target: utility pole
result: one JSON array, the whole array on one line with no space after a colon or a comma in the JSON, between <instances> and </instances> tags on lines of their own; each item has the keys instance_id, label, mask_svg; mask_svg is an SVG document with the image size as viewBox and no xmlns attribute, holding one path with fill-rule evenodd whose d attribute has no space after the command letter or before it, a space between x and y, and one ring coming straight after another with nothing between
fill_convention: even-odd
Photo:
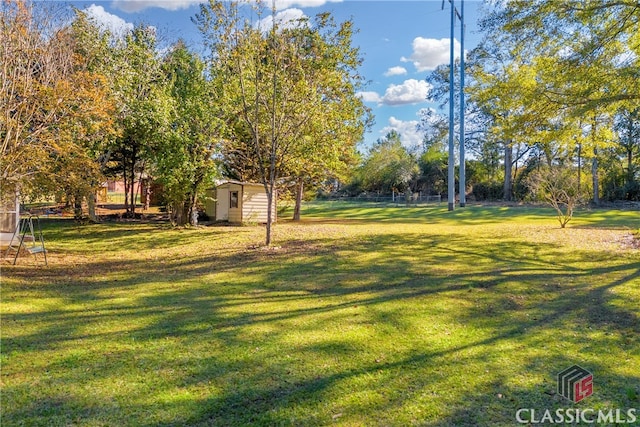
<instances>
[{"instance_id":1,"label":"utility pole","mask_svg":"<svg viewBox=\"0 0 640 427\"><path fill-rule=\"evenodd\" d=\"M460 134L459 147L460 155L459 178L459 203L461 208L466 206L466 175L465 152L465 93L464 95L465 80L464 40L465 31L464 16L464 0L461 0L461 8L459 16L461 23L460 68Z\"/></svg>"},{"instance_id":2,"label":"utility pole","mask_svg":"<svg viewBox=\"0 0 640 427\"><path fill-rule=\"evenodd\" d=\"M466 182L465 153L464 110L465 112L464 91L464 74L465 70L464 61L464 34L465 30L464 19L464 0L461 0L461 13L456 9L454 4L454 0L449 0L451 5L450 42L449 107L449 137L448 178L448 211L454 210L455 202L455 185L454 130L454 38L455 16L457 16L461 22L460 75L460 154L459 181L459 195L460 207L465 207L466 203ZM444 9L444 0L442 1L442 9Z\"/></svg>"},{"instance_id":3,"label":"utility pole","mask_svg":"<svg viewBox=\"0 0 640 427\"><path fill-rule=\"evenodd\" d=\"M455 184L454 161L454 35L455 9L453 0L449 0L451 5L450 18L450 70L449 77L450 81L449 98L449 141L448 148L449 152L448 161L448 210L453 212L455 204ZM444 6L444 0L443 1L443 8Z\"/></svg>"}]
</instances>

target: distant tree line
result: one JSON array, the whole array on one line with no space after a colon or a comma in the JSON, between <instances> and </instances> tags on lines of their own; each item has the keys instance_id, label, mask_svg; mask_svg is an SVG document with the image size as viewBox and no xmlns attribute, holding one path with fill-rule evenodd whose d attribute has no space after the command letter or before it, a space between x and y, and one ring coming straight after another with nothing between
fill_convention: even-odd
<instances>
[{"instance_id":1,"label":"distant tree line","mask_svg":"<svg viewBox=\"0 0 640 427\"><path fill-rule=\"evenodd\" d=\"M556 177L568 175L578 198L598 203L602 200L640 200L640 6L637 1L593 0L566 2L541 0L533 1L494 2L487 10L480 24L485 36L481 44L468 54L466 62L466 115L464 142L467 153L467 192L478 200L521 200L546 199L540 181L558 182ZM424 109L419 127L425 134L420 147L401 147L397 133L388 134L363 155L363 160L352 181L341 189L346 193L374 192L390 194L393 189L447 194L447 158L448 118L430 109ZM432 87L428 98L446 108L449 101L449 64L439 67L426 78ZM456 73L454 102L459 103L459 84ZM456 126L456 143L460 144L460 135Z\"/></svg>"}]
</instances>

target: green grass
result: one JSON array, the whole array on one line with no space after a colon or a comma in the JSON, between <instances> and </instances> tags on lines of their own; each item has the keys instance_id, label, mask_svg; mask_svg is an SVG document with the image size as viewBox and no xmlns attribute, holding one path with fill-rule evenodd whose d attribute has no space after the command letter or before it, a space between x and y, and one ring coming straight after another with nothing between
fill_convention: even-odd
<instances>
[{"instance_id":1,"label":"green grass","mask_svg":"<svg viewBox=\"0 0 640 427\"><path fill-rule=\"evenodd\" d=\"M308 205L299 224L283 220L274 227L275 247L263 248L264 227L204 227L180 230L156 223L110 223L77 227L71 220L44 220L49 268L22 257L17 266L2 265L1 425L155 426L160 425L360 425L491 426L514 425L518 408L640 408L640 254L626 243L632 232L640 227L638 211L580 211L566 229L560 229L551 209L471 206L448 213L445 206L411 208L322 203ZM594 394L576 405L555 395L555 374L576 363L594 373Z\"/></svg>"}]
</instances>

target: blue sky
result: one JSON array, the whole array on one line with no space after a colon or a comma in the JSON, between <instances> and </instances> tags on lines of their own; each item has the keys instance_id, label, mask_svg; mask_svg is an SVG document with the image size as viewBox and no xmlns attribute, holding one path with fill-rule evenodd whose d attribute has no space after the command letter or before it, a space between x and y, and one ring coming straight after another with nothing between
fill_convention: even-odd
<instances>
[{"instance_id":1,"label":"blue sky","mask_svg":"<svg viewBox=\"0 0 640 427\"><path fill-rule=\"evenodd\" d=\"M362 93L363 98L375 115L375 125L365 136L364 147L369 146L392 130L400 132L404 145L413 146L419 144L422 136L415 131L420 109L438 107L425 99L429 87L424 78L438 65L449 62L450 4L447 0L442 11L442 0L432 1L277 0L278 13L311 16L323 11L330 11L339 23L351 18L358 32L354 37L354 45L360 48L364 61L360 71L369 83ZM200 0L111 0L107 1L73 1L75 6L88 11L99 21L112 28L126 28L139 23L155 26L161 35L171 42L183 37L193 48L198 48L200 36L191 19L197 12ZM480 39L476 23L482 9L482 1L465 0L465 50L469 50L476 46ZM454 49L459 52L460 22L456 20ZM460 0L455 0L456 7L460 9Z\"/></svg>"}]
</instances>

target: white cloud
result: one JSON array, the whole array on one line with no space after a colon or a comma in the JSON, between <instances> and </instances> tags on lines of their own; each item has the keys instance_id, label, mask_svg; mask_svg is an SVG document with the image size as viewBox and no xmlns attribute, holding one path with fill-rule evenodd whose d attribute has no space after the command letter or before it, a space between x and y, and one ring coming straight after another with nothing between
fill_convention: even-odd
<instances>
[{"instance_id":1,"label":"white cloud","mask_svg":"<svg viewBox=\"0 0 640 427\"><path fill-rule=\"evenodd\" d=\"M402 57L401 62L412 62L418 72L434 70L439 65L444 64L448 64L450 60L450 38L436 39L432 39L418 37L412 42L413 50L412 55L408 58ZM455 58L459 58L460 43L454 39L454 46Z\"/></svg>"},{"instance_id":2,"label":"white cloud","mask_svg":"<svg viewBox=\"0 0 640 427\"><path fill-rule=\"evenodd\" d=\"M390 131L395 131L399 133L402 144L407 147L411 148L421 144L423 137L422 133L417 128L419 121L417 120L404 121L391 116L388 121L388 125L380 130L380 133L382 137L386 136Z\"/></svg>"},{"instance_id":3,"label":"white cloud","mask_svg":"<svg viewBox=\"0 0 640 427\"><path fill-rule=\"evenodd\" d=\"M293 6L297 6L305 8L306 7L316 7L321 6L327 3L342 2L342 0L276 0L276 9L280 10L289 8Z\"/></svg>"},{"instance_id":4,"label":"white cloud","mask_svg":"<svg viewBox=\"0 0 640 427\"><path fill-rule=\"evenodd\" d=\"M102 6L93 4L84 10L88 18L97 24L99 28L107 31L117 38L123 37L128 32L132 31L134 27L133 23L128 23L121 18L113 14L106 12Z\"/></svg>"},{"instance_id":5,"label":"white cloud","mask_svg":"<svg viewBox=\"0 0 640 427\"><path fill-rule=\"evenodd\" d=\"M302 10L294 8L290 8L276 13L275 17L275 21L280 28L293 28L308 25L308 22L303 20L307 18ZM270 15L256 22L255 26L263 32L271 30L274 16Z\"/></svg>"},{"instance_id":6,"label":"white cloud","mask_svg":"<svg viewBox=\"0 0 640 427\"><path fill-rule=\"evenodd\" d=\"M114 8L130 13L139 12L146 9L155 7L173 11L189 8L190 6L202 3L206 0L113 0L111 4Z\"/></svg>"},{"instance_id":7,"label":"white cloud","mask_svg":"<svg viewBox=\"0 0 640 427\"><path fill-rule=\"evenodd\" d=\"M384 95L382 98L382 103L388 105L394 105L413 104L425 102L431 85L423 80L410 79L405 81L400 85L391 84L386 90Z\"/></svg>"},{"instance_id":8,"label":"white cloud","mask_svg":"<svg viewBox=\"0 0 640 427\"><path fill-rule=\"evenodd\" d=\"M368 102L381 103L382 99L380 95L376 92L372 91L364 91L357 94L364 102Z\"/></svg>"},{"instance_id":9,"label":"white cloud","mask_svg":"<svg viewBox=\"0 0 640 427\"><path fill-rule=\"evenodd\" d=\"M208 0L113 0L111 5L115 8L129 13L138 12L150 8L160 8L173 11L188 8L191 6L206 2ZM330 2L340 2L343 0L276 0L276 6L277 10L283 10L293 6L306 7L318 7ZM267 7L271 7L270 1Z\"/></svg>"},{"instance_id":10,"label":"white cloud","mask_svg":"<svg viewBox=\"0 0 640 427\"><path fill-rule=\"evenodd\" d=\"M386 77L398 75L403 75L407 74L407 70L403 67L399 66L395 66L388 69L384 74L384 76L388 76Z\"/></svg>"}]
</instances>

